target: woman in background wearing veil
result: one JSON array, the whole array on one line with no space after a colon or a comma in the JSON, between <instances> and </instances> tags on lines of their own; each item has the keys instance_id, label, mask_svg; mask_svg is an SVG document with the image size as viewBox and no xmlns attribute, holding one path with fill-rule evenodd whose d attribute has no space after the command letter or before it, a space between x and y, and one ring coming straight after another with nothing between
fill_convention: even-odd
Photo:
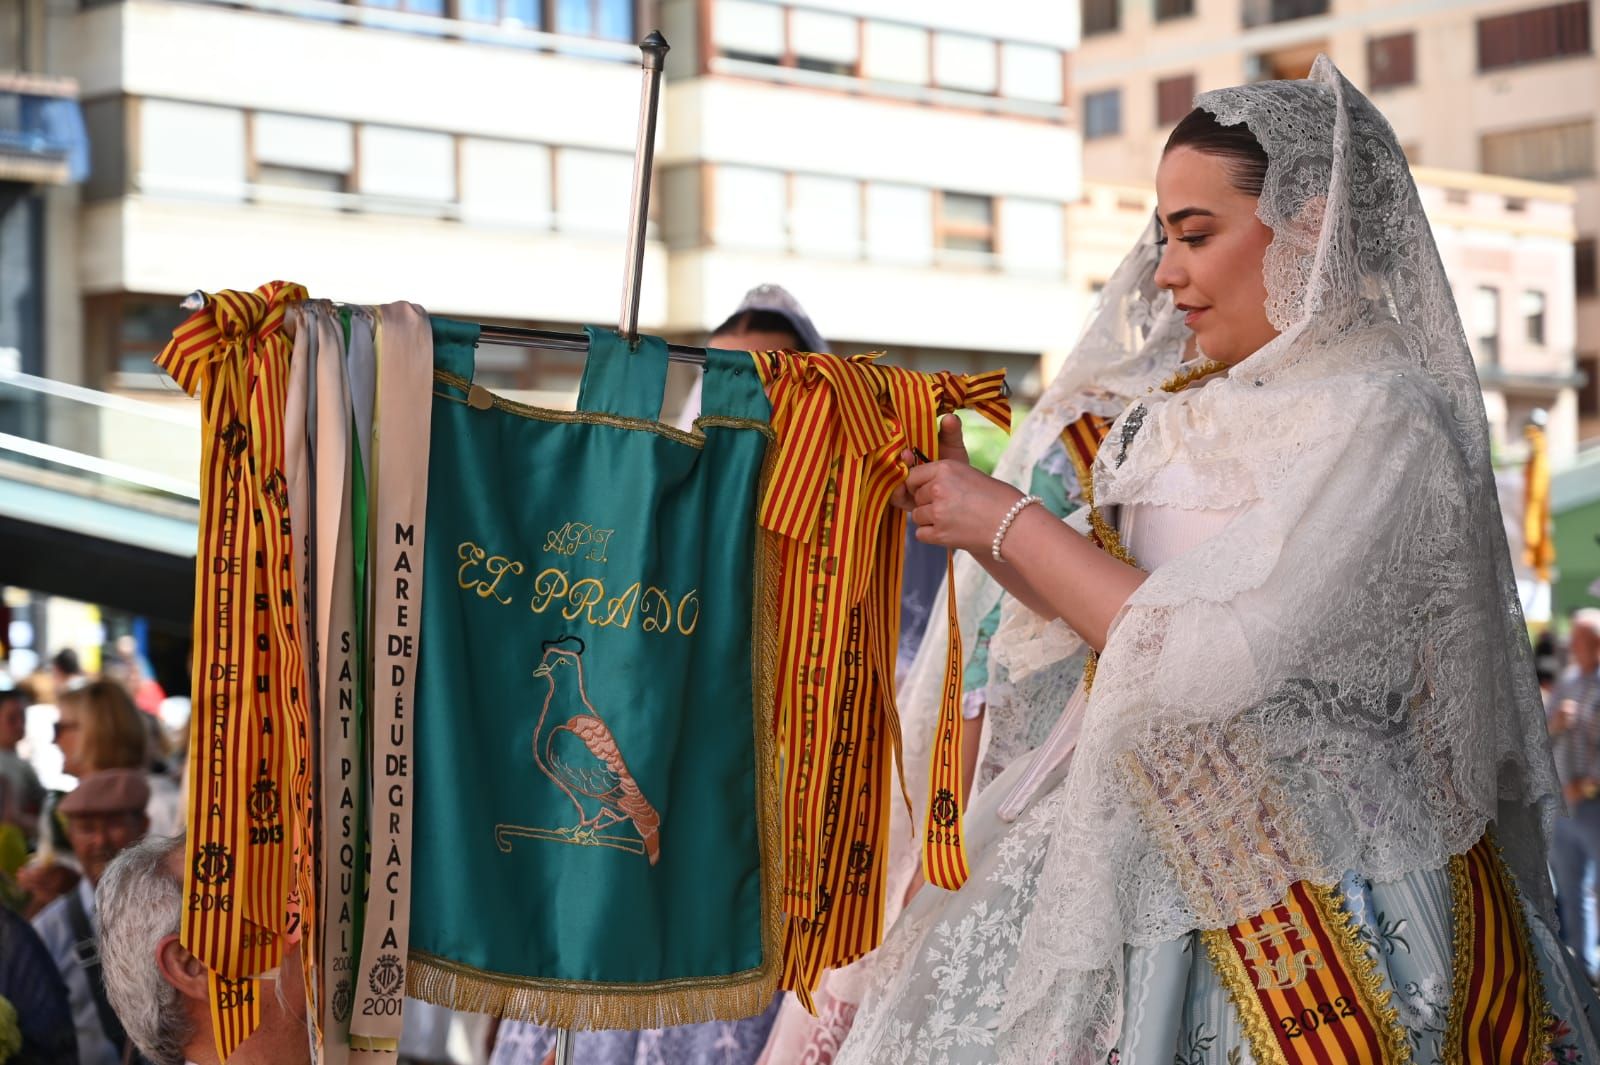
<instances>
[{"instance_id":1,"label":"woman in background wearing veil","mask_svg":"<svg viewBox=\"0 0 1600 1065\"><path fill-rule=\"evenodd\" d=\"M1447 282L1403 155L1385 119L1322 57L1306 81L1261 83L1205 94L1172 134L1157 173L1159 248L1136 248L1119 271L1054 395L1064 448L1087 504L1063 524L1012 485L966 466L956 424L946 423L941 460L912 469L901 497L925 541L968 552L1022 609L1006 610L989 652L1002 683L1026 703L991 745L1056 715L1051 734L980 791L965 822L971 877L959 892L917 891L861 974L860 1010L836 1059L841 1065L980 1063L1529 1062L1600 1060L1594 995L1554 938L1544 848L1559 803L1532 663L1493 487L1483 401ZM1160 368L1176 370L1108 424L1086 384ZM1035 418L1014 476L1045 456L1055 426ZM921 661L904 692L909 715L917 715Z\"/></svg>"}]
</instances>

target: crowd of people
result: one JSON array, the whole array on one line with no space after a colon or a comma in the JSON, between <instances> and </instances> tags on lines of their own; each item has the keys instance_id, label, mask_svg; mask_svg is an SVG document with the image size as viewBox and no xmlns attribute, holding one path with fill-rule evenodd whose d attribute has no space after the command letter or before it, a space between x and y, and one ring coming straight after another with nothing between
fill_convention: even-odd
<instances>
[{"instance_id":1,"label":"crowd of people","mask_svg":"<svg viewBox=\"0 0 1600 1065\"><path fill-rule=\"evenodd\" d=\"M0 920L0 995L14 1004L24 1061L66 1065L114 1065L134 1059L134 1048L107 999L99 955L97 888L108 865L121 852L149 834L169 839L181 831L180 799L183 736L170 730L158 716L164 697L147 671L126 660L137 653L125 645L111 648L103 674L86 676L74 651L64 649L53 658L48 669L0 687L0 901L5 914ZM29 736L30 720L48 729L48 742ZM42 776L71 785L65 790L47 787Z\"/></svg>"},{"instance_id":2,"label":"crowd of people","mask_svg":"<svg viewBox=\"0 0 1600 1065\"><path fill-rule=\"evenodd\" d=\"M1495 497L1481 394L1453 300L1401 150L1382 115L1323 58L1309 78L1206 93L1173 133L1157 172L1158 218L1112 279L1081 342L991 477L968 463L957 422L945 421L937 460L913 462L893 504L910 512L918 544L957 552L963 626L979 635L963 684L983 742L966 751L968 882L956 891L929 890L905 855L891 854L885 945L823 981L813 1019L781 999L756 1018L647 1032L579 1033L575 1065L881 1065L985 1065L1348 1060L1359 1039L1380 1059L1546 1062L1600 1058L1588 888L1600 865L1600 609L1572 615L1564 654L1550 635L1535 657L1522 621ZM159 768L158 733L123 685L101 678L55 692L57 746L78 786L54 804L13 760L0 760L6 813L26 859L5 883L18 914L0 913L0 996L12 1002L31 1061L214 1063L206 969L179 942L182 871L176 783ZM297 1065L308 1061L300 968L292 950L272 978L261 1025L231 1060ZM763 285L711 340L722 348L823 347L810 320L786 293ZM904 664L900 704L912 764L949 677L926 651ZM555 1033L509 1021L474 1048L500 1065L549 1062ZM1075 466L1065 448L1106 445ZM418 1004L408 1021L450 1020ZM18 733L0 702L0 741ZM936 609L927 645L944 639Z\"/></svg>"}]
</instances>

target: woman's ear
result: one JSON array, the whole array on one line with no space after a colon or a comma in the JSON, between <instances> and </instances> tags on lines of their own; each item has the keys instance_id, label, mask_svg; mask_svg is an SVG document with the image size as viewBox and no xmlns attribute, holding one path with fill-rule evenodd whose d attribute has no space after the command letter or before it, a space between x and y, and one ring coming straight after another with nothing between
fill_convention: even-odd
<instances>
[{"instance_id":1,"label":"woman's ear","mask_svg":"<svg viewBox=\"0 0 1600 1065\"><path fill-rule=\"evenodd\" d=\"M189 950L180 943L176 933L165 936L158 942L155 961L164 979L184 997L204 1001L209 999L208 971Z\"/></svg>"}]
</instances>

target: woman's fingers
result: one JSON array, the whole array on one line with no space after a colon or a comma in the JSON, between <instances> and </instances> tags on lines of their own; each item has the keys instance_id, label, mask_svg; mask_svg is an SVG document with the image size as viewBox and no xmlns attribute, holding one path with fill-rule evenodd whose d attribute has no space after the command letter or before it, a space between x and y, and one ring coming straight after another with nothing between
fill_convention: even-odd
<instances>
[{"instance_id":1,"label":"woman's fingers","mask_svg":"<svg viewBox=\"0 0 1600 1065\"><path fill-rule=\"evenodd\" d=\"M939 425L939 455L940 459L966 463L970 462L964 439L961 420L956 415L950 414L941 419Z\"/></svg>"},{"instance_id":2,"label":"woman's fingers","mask_svg":"<svg viewBox=\"0 0 1600 1065\"><path fill-rule=\"evenodd\" d=\"M917 495L922 488L945 474L939 462L932 462L912 467L908 472L904 484L905 488L913 495Z\"/></svg>"}]
</instances>

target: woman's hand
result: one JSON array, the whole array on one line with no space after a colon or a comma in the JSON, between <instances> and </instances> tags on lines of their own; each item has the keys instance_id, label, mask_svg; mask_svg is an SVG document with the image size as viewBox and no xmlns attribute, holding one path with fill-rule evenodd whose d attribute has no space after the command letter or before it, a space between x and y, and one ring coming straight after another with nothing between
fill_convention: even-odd
<instances>
[{"instance_id":1,"label":"woman's hand","mask_svg":"<svg viewBox=\"0 0 1600 1065\"><path fill-rule=\"evenodd\" d=\"M939 439L941 460L914 466L915 458L908 452L901 457L910 468L904 485L895 491L891 503L908 512L916 527L918 541L974 553L987 552L1000 522L1021 494L1014 488L972 468L964 445L959 418L951 414L941 421Z\"/></svg>"}]
</instances>

